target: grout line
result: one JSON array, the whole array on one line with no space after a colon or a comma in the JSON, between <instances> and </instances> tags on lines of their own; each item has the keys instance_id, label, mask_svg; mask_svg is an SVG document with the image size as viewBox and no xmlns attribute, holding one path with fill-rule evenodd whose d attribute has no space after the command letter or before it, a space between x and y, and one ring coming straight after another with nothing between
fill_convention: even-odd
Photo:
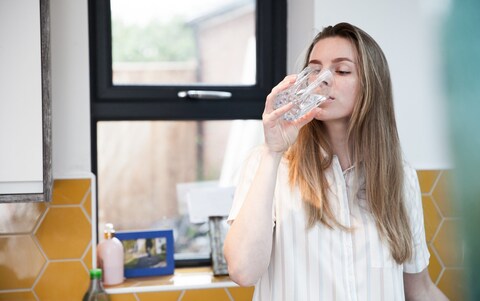
<instances>
[{"instance_id":1,"label":"grout line","mask_svg":"<svg viewBox=\"0 0 480 301\"><path fill-rule=\"evenodd\" d=\"M437 186L438 182L439 182L441 177L442 177L443 171L444 170L440 170L435 181L434 182L432 186L432 188L430 192L432 195L433 198L433 192Z\"/></svg>"},{"instance_id":2,"label":"grout line","mask_svg":"<svg viewBox=\"0 0 480 301\"><path fill-rule=\"evenodd\" d=\"M1 290L1 293L16 293L29 292L32 290L28 288L20 288L18 289L5 289Z\"/></svg>"},{"instance_id":3,"label":"grout line","mask_svg":"<svg viewBox=\"0 0 480 301\"><path fill-rule=\"evenodd\" d=\"M180 296L179 294L179 299L178 297L177 301L181 301L181 300L185 294L186 290L182 290Z\"/></svg>"},{"instance_id":4,"label":"grout line","mask_svg":"<svg viewBox=\"0 0 480 301\"><path fill-rule=\"evenodd\" d=\"M436 281L435 280L435 284L437 287L440 281L443 276L444 272L445 272L446 268L442 266L442 269L439 274Z\"/></svg>"},{"instance_id":5,"label":"grout line","mask_svg":"<svg viewBox=\"0 0 480 301\"><path fill-rule=\"evenodd\" d=\"M34 289L31 290L31 291L37 301L41 301L39 297L36 293Z\"/></svg>"},{"instance_id":6,"label":"grout line","mask_svg":"<svg viewBox=\"0 0 480 301\"><path fill-rule=\"evenodd\" d=\"M45 210L42 215L42 216L39 217L35 226L32 230L32 234L35 235L38 230L43 222L47 214L49 213L51 206L47 206Z\"/></svg>"},{"instance_id":7,"label":"grout line","mask_svg":"<svg viewBox=\"0 0 480 301\"><path fill-rule=\"evenodd\" d=\"M40 226L43 222L44 219L46 215L49 210L50 206L49 204L45 204L45 210L43 210L42 214L38 217L32 229L31 228L31 233L36 233L36 232Z\"/></svg>"},{"instance_id":8,"label":"grout line","mask_svg":"<svg viewBox=\"0 0 480 301\"><path fill-rule=\"evenodd\" d=\"M445 218L442 218L442 219L438 225L433 235L431 241L433 247L433 240L434 242L438 235L438 232L439 234L441 228L445 221Z\"/></svg>"},{"instance_id":9,"label":"grout line","mask_svg":"<svg viewBox=\"0 0 480 301\"><path fill-rule=\"evenodd\" d=\"M80 258L83 261L85 257L88 253L91 245L92 243L92 241L90 241L84 251ZM93 254L92 255L93 257Z\"/></svg>"},{"instance_id":10,"label":"grout line","mask_svg":"<svg viewBox=\"0 0 480 301\"><path fill-rule=\"evenodd\" d=\"M53 263L72 262L74 262L78 261L82 262L84 261L80 258L62 258L60 259L50 259L49 261ZM88 269L87 270L88 272Z\"/></svg>"},{"instance_id":11,"label":"grout line","mask_svg":"<svg viewBox=\"0 0 480 301\"><path fill-rule=\"evenodd\" d=\"M87 219L91 226L92 222L91 219L88 213L84 207L82 206L80 206L81 210Z\"/></svg>"},{"instance_id":12,"label":"grout line","mask_svg":"<svg viewBox=\"0 0 480 301\"><path fill-rule=\"evenodd\" d=\"M438 253L438 252L433 244L434 243L430 244L431 249L434 254L436 257L440 265L441 265L442 269L445 269L446 267L446 266L442 259Z\"/></svg>"},{"instance_id":13,"label":"grout line","mask_svg":"<svg viewBox=\"0 0 480 301\"><path fill-rule=\"evenodd\" d=\"M91 190L91 181L90 179L90 183L89 187L86 192L79 204L82 205L86 202L86 199L88 199L88 195L90 194Z\"/></svg>"},{"instance_id":14,"label":"grout line","mask_svg":"<svg viewBox=\"0 0 480 301\"><path fill-rule=\"evenodd\" d=\"M93 241L90 241L81 257L80 256L80 260L82 264L86 269L87 273L88 273L90 269L85 262L85 258L87 255L91 246L92 242ZM92 255L93 257L93 254Z\"/></svg>"},{"instance_id":15,"label":"grout line","mask_svg":"<svg viewBox=\"0 0 480 301\"><path fill-rule=\"evenodd\" d=\"M445 217L444 220L451 221L462 221L462 218L460 217Z\"/></svg>"},{"instance_id":16,"label":"grout line","mask_svg":"<svg viewBox=\"0 0 480 301\"><path fill-rule=\"evenodd\" d=\"M84 198L80 203L80 206L82 210L89 221L91 225L92 223L92 218L91 214L88 213L84 206L88 197L87 197L90 193L91 195L91 186L88 192L87 192L85 197ZM92 208L91 206L90 208Z\"/></svg>"},{"instance_id":17,"label":"grout line","mask_svg":"<svg viewBox=\"0 0 480 301\"><path fill-rule=\"evenodd\" d=\"M50 263L49 259L48 258L41 247L40 249L39 247L40 251L45 258L45 262L41 269L37 275L35 280L32 285L31 290L32 291L33 291L45 272L45 271Z\"/></svg>"},{"instance_id":18,"label":"grout line","mask_svg":"<svg viewBox=\"0 0 480 301\"><path fill-rule=\"evenodd\" d=\"M24 235L29 235L34 234L30 231L26 232L18 232L12 233L14 232L10 233L0 233L0 237L3 238L7 238L12 237L12 238L17 236Z\"/></svg>"},{"instance_id":19,"label":"grout line","mask_svg":"<svg viewBox=\"0 0 480 301\"><path fill-rule=\"evenodd\" d=\"M133 292L133 295L136 301L141 301L135 292L134 294Z\"/></svg>"},{"instance_id":20,"label":"grout line","mask_svg":"<svg viewBox=\"0 0 480 301\"><path fill-rule=\"evenodd\" d=\"M438 207L437 201L434 197L433 194L428 196L431 200L436 210L439 214L442 219L447 218L443 213L439 206Z\"/></svg>"},{"instance_id":21,"label":"grout line","mask_svg":"<svg viewBox=\"0 0 480 301\"><path fill-rule=\"evenodd\" d=\"M439 264L441 268L440 272L434 282L437 287L438 285L438 284L443 274L443 271L446 269L437 251L433 245L434 244L430 244L430 248L432 253L434 253L433 256L435 256L438 261ZM430 260L429 262L429 267L430 265Z\"/></svg>"},{"instance_id":22,"label":"grout line","mask_svg":"<svg viewBox=\"0 0 480 301\"><path fill-rule=\"evenodd\" d=\"M36 286L43 275L47 267L50 263L50 259L49 258L43 249L43 248L38 240L37 236L35 235L36 231L35 230L32 234L31 232L32 239L37 248L44 258L45 262L38 274L31 288L33 292L35 287ZM47 212L49 209L48 207L46 211L45 210L44 216L46 216ZM39 227L41 223L38 223L38 227ZM43 223L43 218L42 221Z\"/></svg>"},{"instance_id":23,"label":"grout line","mask_svg":"<svg viewBox=\"0 0 480 301\"><path fill-rule=\"evenodd\" d=\"M230 300L231 301L235 301L233 297L230 293L228 289L229 288L224 288L225 291Z\"/></svg>"},{"instance_id":24,"label":"grout line","mask_svg":"<svg viewBox=\"0 0 480 301\"><path fill-rule=\"evenodd\" d=\"M30 293L30 291L33 295L36 301L40 301L40 300L36 293L33 289L34 288L29 288L31 289L7 289L1 290L1 293L20 293L25 292Z\"/></svg>"},{"instance_id":25,"label":"grout line","mask_svg":"<svg viewBox=\"0 0 480 301\"><path fill-rule=\"evenodd\" d=\"M88 267L84 262L83 260L80 260L81 265L84 267L87 273L88 275L90 270Z\"/></svg>"}]
</instances>

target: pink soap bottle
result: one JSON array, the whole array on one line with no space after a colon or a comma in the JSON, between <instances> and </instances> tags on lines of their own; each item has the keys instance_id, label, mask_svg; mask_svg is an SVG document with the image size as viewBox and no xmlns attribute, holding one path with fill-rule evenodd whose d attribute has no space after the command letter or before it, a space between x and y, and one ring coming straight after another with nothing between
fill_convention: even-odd
<instances>
[{"instance_id":1,"label":"pink soap bottle","mask_svg":"<svg viewBox=\"0 0 480 301\"><path fill-rule=\"evenodd\" d=\"M106 223L104 231L104 240L100 241L97 247L97 254L98 262L99 266L103 269L103 283L106 285L114 285L122 283L124 280L124 251L122 243L115 236L115 231L112 223Z\"/></svg>"}]
</instances>

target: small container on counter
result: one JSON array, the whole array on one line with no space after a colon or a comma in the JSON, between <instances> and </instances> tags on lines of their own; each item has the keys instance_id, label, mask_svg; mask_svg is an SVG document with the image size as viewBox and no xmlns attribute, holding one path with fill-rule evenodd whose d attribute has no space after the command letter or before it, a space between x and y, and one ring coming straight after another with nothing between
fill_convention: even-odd
<instances>
[{"instance_id":1,"label":"small container on counter","mask_svg":"<svg viewBox=\"0 0 480 301\"><path fill-rule=\"evenodd\" d=\"M114 285L122 283L124 280L124 249L122 244L119 239L115 238L115 230L112 223L106 223L104 231L104 239L100 241L97 247L97 251L98 265L102 268L103 272L103 284L108 285Z\"/></svg>"}]
</instances>

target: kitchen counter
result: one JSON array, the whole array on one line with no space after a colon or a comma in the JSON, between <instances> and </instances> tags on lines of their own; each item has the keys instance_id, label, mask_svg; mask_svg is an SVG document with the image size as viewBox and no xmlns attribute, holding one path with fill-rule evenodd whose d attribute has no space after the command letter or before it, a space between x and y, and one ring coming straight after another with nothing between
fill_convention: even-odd
<instances>
[{"instance_id":1,"label":"kitchen counter","mask_svg":"<svg viewBox=\"0 0 480 301\"><path fill-rule=\"evenodd\" d=\"M213 288L238 287L228 276L214 276L211 267L199 267L197 268L177 268L173 275L132 278L127 278L124 283L113 286L105 286L107 293L112 294L147 292L172 291L194 289L209 289Z\"/></svg>"}]
</instances>

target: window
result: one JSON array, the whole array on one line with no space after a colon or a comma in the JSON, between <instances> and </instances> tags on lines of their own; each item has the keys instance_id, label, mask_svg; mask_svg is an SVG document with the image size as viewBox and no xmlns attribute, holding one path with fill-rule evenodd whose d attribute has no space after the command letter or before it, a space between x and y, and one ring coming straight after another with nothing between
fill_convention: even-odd
<instances>
[{"instance_id":1,"label":"window","mask_svg":"<svg viewBox=\"0 0 480 301\"><path fill-rule=\"evenodd\" d=\"M252 146L261 142L261 114L266 96L274 85L282 79L285 73L286 37L286 1L268 0L215 0L201 1L189 0L167 1L145 0L90 0L92 168L98 179L98 222L100 230L104 222L113 222L118 230L173 228L176 246L176 265L209 263L208 225L189 222L184 196L178 191L181 185L195 183L203 185L230 185L238 167L238 161Z\"/></svg>"}]
</instances>

